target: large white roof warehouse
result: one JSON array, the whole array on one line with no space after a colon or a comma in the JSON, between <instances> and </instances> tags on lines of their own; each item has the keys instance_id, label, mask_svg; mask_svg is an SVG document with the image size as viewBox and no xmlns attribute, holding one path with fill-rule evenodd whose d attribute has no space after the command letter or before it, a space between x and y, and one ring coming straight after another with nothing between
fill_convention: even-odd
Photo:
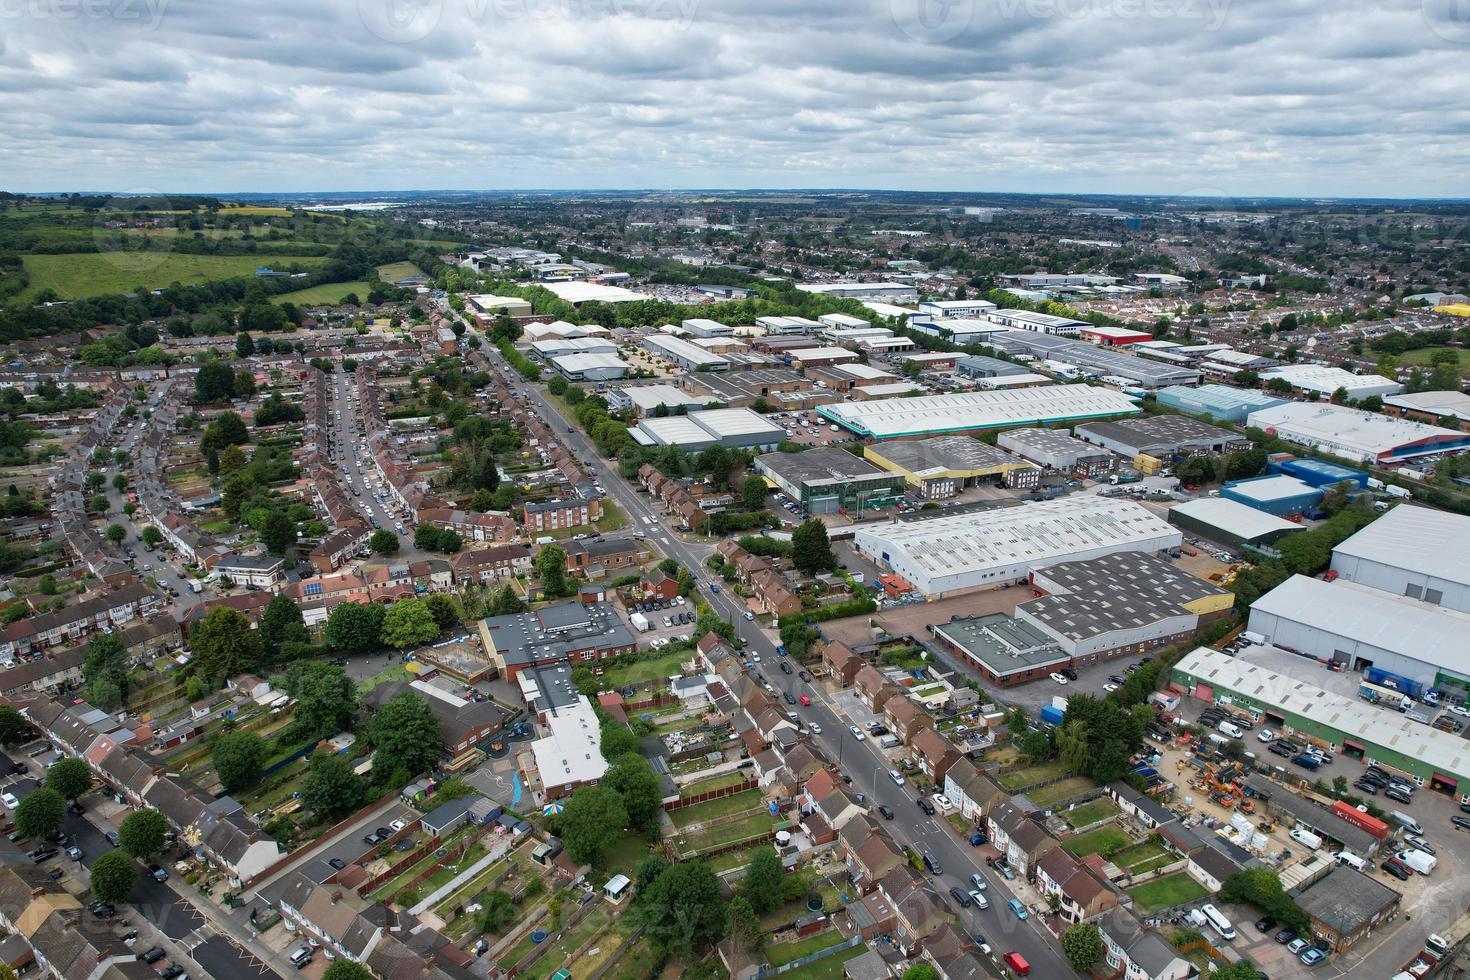
<instances>
[{"instance_id":1,"label":"large white roof warehouse","mask_svg":"<svg viewBox=\"0 0 1470 980\"><path fill-rule=\"evenodd\" d=\"M855 533L855 545L875 562L904 579L932 598L1022 581L1032 570L1066 561L1082 560L1125 551L1156 553L1179 548L1183 535L1145 507L1130 501L1090 495L1072 495L1052 500L951 516L859 528Z\"/></svg>"},{"instance_id":2,"label":"large white roof warehouse","mask_svg":"<svg viewBox=\"0 0 1470 980\"><path fill-rule=\"evenodd\" d=\"M539 285L555 294L558 298L575 305L585 302L594 301L613 303L646 300L650 296L621 287L578 281L544 282Z\"/></svg>"},{"instance_id":3,"label":"large white roof warehouse","mask_svg":"<svg viewBox=\"0 0 1470 980\"><path fill-rule=\"evenodd\" d=\"M1132 398L1116 390L1079 384L994 391L984 391L825 405L817 408L818 413L861 435L879 439L962 432L1039 423L1096 419L1140 412Z\"/></svg>"},{"instance_id":4,"label":"large white roof warehouse","mask_svg":"<svg viewBox=\"0 0 1470 980\"><path fill-rule=\"evenodd\" d=\"M1402 503L1334 547L1331 568L1343 579L1398 595L1409 595L1470 614L1470 517Z\"/></svg>"},{"instance_id":5,"label":"large white roof warehouse","mask_svg":"<svg viewBox=\"0 0 1470 980\"><path fill-rule=\"evenodd\" d=\"M1325 403L1292 402L1253 412L1247 418L1247 425L1266 430L1288 441L1310 446L1350 459L1382 464L1390 464L1423 455L1470 448L1470 435L1439 427Z\"/></svg>"}]
</instances>

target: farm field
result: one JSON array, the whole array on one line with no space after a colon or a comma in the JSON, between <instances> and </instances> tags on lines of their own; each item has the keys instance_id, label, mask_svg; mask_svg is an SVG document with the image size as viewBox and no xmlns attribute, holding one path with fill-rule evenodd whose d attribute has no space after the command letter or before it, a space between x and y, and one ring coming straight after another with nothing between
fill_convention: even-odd
<instances>
[{"instance_id":1,"label":"farm field","mask_svg":"<svg viewBox=\"0 0 1470 980\"><path fill-rule=\"evenodd\" d=\"M272 302L279 303L289 302L301 306L332 304L340 303L347 294L354 293L361 299L365 299L372 286L369 282L359 280L339 283L326 283L278 295L272 298Z\"/></svg>"},{"instance_id":2,"label":"farm field","mask_svg":"<svg viewBox=\"0 0 1470 980\"><path fill-rule=\"evenodd\" d=\"M390 282L397 279L423 275L422 271L412 262L402 261L378 266L376 271L381 279Z\"/></svg>"},{"instance_id":3,"label":"farm field","mask_svg":"<svg viewBox=\"0 0 1470 980\"><path fill-rule=\"evenodd\" d=\"M164 287L176 282L186 285L250 275L261 265L315 267L327 261L326 257L213 256L151 251L147 252L124 252L26 255L22 260L30 283L22 298L28 298L49 287L65 300L131 292L135 287L152 288Z\"/></svg>"}]
</instances>

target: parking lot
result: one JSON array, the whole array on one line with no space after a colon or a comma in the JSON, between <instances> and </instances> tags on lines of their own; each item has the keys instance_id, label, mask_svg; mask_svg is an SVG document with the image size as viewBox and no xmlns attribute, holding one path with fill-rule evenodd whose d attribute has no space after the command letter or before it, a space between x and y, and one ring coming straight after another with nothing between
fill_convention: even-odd
<instances>
[{"instance_id":1,"label":"parking lot","mask_svg":"<svg viewBox=\"0 0 1470 980\"><path fill-rule=\"evenodd\" d=\"M657 649L677 640L689 638L693 635L696 615L693 606L681 597L668 602L643 603L636 607L629 606L624 612L630 629L641 646ZM648 624L649 630L640 630L633 618L634 614L640 615Z\"/></svg>"}]
</instances>

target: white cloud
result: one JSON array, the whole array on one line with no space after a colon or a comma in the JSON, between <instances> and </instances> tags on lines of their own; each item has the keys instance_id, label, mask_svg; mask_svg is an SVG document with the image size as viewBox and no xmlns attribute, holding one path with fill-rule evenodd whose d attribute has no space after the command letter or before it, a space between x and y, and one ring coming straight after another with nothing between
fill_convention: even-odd
<instances>
[{"instance_id":1,"label":"white cloud","mask_svg":"<svg viewBox=\"0 0 1470 980\"><path fill-rule=\"evenodd\" d=\"M348 190L523 187L883 186L931 189L1106 192L1419 196L1464 195L1470 24L1454 24L1437 0L1392 0L824 0L116 0L100 7L45 0L0 0L0 172L6 189Z\"/></svg>"}]
</instances>

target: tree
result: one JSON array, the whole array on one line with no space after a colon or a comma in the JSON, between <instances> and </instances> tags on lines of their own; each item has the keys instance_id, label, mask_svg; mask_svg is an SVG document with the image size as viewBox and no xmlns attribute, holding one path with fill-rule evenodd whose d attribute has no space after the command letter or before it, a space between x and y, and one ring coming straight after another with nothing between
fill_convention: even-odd
<instances>
[{"instance_id":1,"label":"tree","mask_svg":"<svg viewBox=\"0 0 1470 980\"><path fill-rule=\"evenodd\" d=\"M201 366L195 377L195 400L204 403L224 401L234 397L234 374L229 365L219 361L212 361Z\"/></svg>"},{"instance_id":2,"label":"tree","mask_svg":"<svg viewBox=\"0 0 1470 980\"><path fill-rule=\"evenodd\" d=\"M249 357L255 353L255 344L250 334L243 331L236 336L235 350L238 357L243 358Z\"/></svg>"},{"instance_id":3,"label":"tree","mask_svg":"<svg viewBox=\"0 0 1470 980\"><path fill-rule=\"evenodd\" d=\"M329 965L323 975L322 980L374 980L373 974L368 970L359 964L351 961L339 959Z\"/></svg>"},{"instance_id":4,"label":"tree","mask_svg":"<svg viewBox=\"0 0 1470 980\"><path fill-rule=\"evenodd\" d=\"M322 634L329 647L344 653L363 653L377 648L381 642L381 628L385 614L381 606L352 603L343 603L335 608L330 615Z\"/></svg>"},{"instance_id":5,"label":"tree","mask_svg":"<svg viewBox=\"0 0 1470 980\"><path fill-rule=\"evenodd\" d=\"M200 443L200 452L205 455L221 451L232 445L242 445L249 442L249 433L241 417L233 411L225 411L208 424Z\"/></svg>"},{"instance_id":6,"label":"tree","mask_svg":"<svg viewBox=\"0 0 1470 980\"><path fill-rule=\"evenodd\" d=\"M282 683L283 690L296 700L293 725L299 735L306 738L325 738L336 734L346 728L357 705L356 685L341 667L317 661L308 661L295 664L288 670Z\"/></svg>"},{"instance_id":7,"label":"tree","mask_svg":"<svg viewBox=\"0 0 1470 980\"><path fill-rule=\"evenodd\" d=\"M194 667L197 674L207 681L216 685L225 679L257 668L262 660L263 646L260 638L245 615L232 608L221 606L213 609L189 631Z\"/></svg>"},{"instance_id":8,"label":"tree","mask_svg":"<svg viewBox=\"0 0 1470 980\"><path fill-rule=\"evenodd\" d=\"M117 904L126 900L137 880L136 864L130 857L119 851L112 851L99 856L90 863L90 882L92 894L96 900Z\"/></svg>"},{"instance_id":9,"label":"tree","mask_svg":"<svg viewBox=\"0 0 1470 980\"><path fill-rule=\"evenodd\" d=\"M215 742L212 755L212 762L225 790L232 793L253 786L260 780L268 753L265 741L253 732L237 731L221 735Z\"/></svg>"},{"instance_id":10,"label":"tree","mask_svg":"<svg viewBox=\"0 0 1470 980\"><path fill-rule=\"evenodd\" d=\"M57 761L47 772L45 782L46 788L54 791L69 801L75 800L90 790L93 782L91 769L84 760L76 758L68 758Z\"/></svg>"},{"instance_id":11,"label":"tree","mask_svg":"<svg viewBox=\"0 0 1470 980\"><path fill-rule=\"evenodd\" d=\"M696 949L711 945L721 940L727 932L728 912L718 879L703 861L696 859L670 867L657 876L638 896L636 915L645 928L645 936L661 951L690 956Z\"/></svg>"},{"instance_id":12,"label":"tree","mask_svg":"<svg viewBox=\"0 0 1470 980\"><path fill-rule=\"evenodd\" d=\"M758 851L748 865L742 884L742 892L759 915L769 912L782 905L782 888L784 872L780 859L773 848L763 848Z\"/></svg>"},{"instance_id":13,"label":"tree","mask_svg":"<svg viewBox=\"0 0 1470 980\"><path fill-rule=\"evenodd\" d=\"M621 797L631 825L644 832L649 832L657 828L661 811L662 789L660 781L647 761L641 755L631 752L618 756L605 772L602 783Z\"/></svg>"},{"instance_id":14,"label":"tree","mask_svg":"<svg viewBox=\"0 0 1470 980\"><path fill-rule=\"evenodd\" d=\"M504 930L515 921L516 908L512 896L501 890L495 889L480 899L481 909L475 920L476 927L482 931L497 934Z\"/></svg>"},{"instance_id":15,"label":"tree","mask_svg":"<svg viewBox=\"0 0 1470 980\"><path fill-rule=\"evenodd\" d=\"M534 565L544 591L550 596L561 596L567 591L566 566L566 554L562 548L552 543L544 547L534 560Z\"/></svg>"},{"instance_id":16,"label":"tree","mask_svg":"<svg viewBox=\"0 0 1470 980\"><path fill-rule=\"evenodd\" d=\"M295 545L297 538L297 529L295 523L282 510L272 510L268 516L260 533L261 540L272 554L285 555L288 549Z\"/></svg>"},{"instance_id":17,"label":"tree","mask_svg":"<svg viewBox=\"0 0 1470 980\"><path fill-rule=\"evenodd\" d=\"M324 821L333 822L355 811L361 804L364 786L345 759L334 753L317 753L312 757L308 774L302 785L301 795L302 803Z\"/></svg>"},{"instance_id":18,"label":"tree","mask_svg":"<svg viewBox=\"0 0 1470 980\"><path fill-rule=\"evenodd\" d=\"M625 724L610 718L602 723L600 730L600 750L605 760L610 763L627 754L638 754L640 747L639 737Z\"/></svg>"},{"instance_id":19,"label":"tree","mask_svg":"<svg viewBox=\"0 0 1470 980\"><path fill-rule=\"evenodd\" d=\"M118 831L121 848L131 856L140 860L148 860L161 853L165 845L167 826L165 819L159 810L151 808L132 811L123 821Z\"/></svg>"},{"instance_id":20,"label":"tree","mask_svg":"<svg viewBox=\"0 0 1470 980\"><path fill-rule=\"evenodd\" d=\"M381 555L395 555L399 553L400 543L398 537L392 532L385 529L381 529L374 532L369 539L369 546L373 553Z\"/></svg>"},{"instance_id":21,"label":"tree","mask_svg":"<svg viewBox=\"0 0 1470 980\"><path fill-rule=\"evenodd\" d=\"M521 612L525 607L520 597L510 585L505 585L495 593L490 609L491 615L507 615Z\"/></svg>"},{"instance_id":22,"label":"tree","mask_svg":"<svg viewBox=\"0 0 1470 980\"><path fill-rule=\"evenodd\" d=\"M1262 974L1249 961L1241 960L1222 968L1209 975L1211 980L1262 980Z\"/></svg>"},{"instance_id":23,"label":"tree","mask_svg":"<svg viewBox=\"0 0 1470 980\"><path fill-rule=\"evenodd\" d=\"M259 631L262 642L267 652L273 656L279 656L283 644L290 642L305 643L310 641L310 635L304 623L304 617L298 604L290 597L283 593L275 595L262 612Z\"/></svg>"},{"instance_id":24,"label":"tree","mask_svg":"<svg viewBox=\"0 0 1470 980\"><path fill-rule=\"evenodd\" d=\"M119 545L126 539L126 530L121 524L115 523L111 523L107 528L105 533L108 540L115 544Z\"/></svg>"},{"instance_id":25,"label":"tree","mask_svg":"<svg viewBox=\"0 0 1470 980\"><path fill-rule=\"evenodd\" d=\"M752 956L759 954L763 948L765 935L758 916L748 899L741 895L736 895L729 904L730 935L738 946Z\"/></svg>"},{"instance_id":26,"label":"tree","mask_svg":"<svg viewBox=\"0 0 1470 980\"><path fill-rule=\"evenodd\" d=\"M747 511L761 510L765 505L767 486L763 478L753 474L746 477L742 485L742 503Z\"/></svg>"},{"instance_id":27,"label":"tree","mask_svg":"<svg viewBox=\"0 0 1470 980\"><path fill-rule=\"evenodd\" d=\"M441 726L423 697L417 693L405 691L383 704L371 718L369 724L369 737L374 747L386 758L416 774L430 769L438 759L443 745Z\"/></svg>"},{"instance_id":28,"label":"tree","mask_svg":"<svg viewBox=\"0 0 1470 980\"><path fill-rule=\"evenodd\" d=\"M17 709L9 706L0 706L0 744L9 745L18 744L28 740L33 732L30 725Z\"/></svg>"},{"instance_id":29,"label":"tree","mask_svg":"<svg viewBox=\"0 0 1470 980\"><path fill-rule=\"evenodd\" d=\"M65 814L65 801L61 794L50 788L35 789L21 800L14 812L15 827L24 837L50 839L60 830Z\"/></svg>"},{"instance_id":30,"label":"tree","mask_svg":"<svg viewBox=\"0 0 1470 980\"><path fill-rule=\"evenodd\" d=\"M1098 927L1091 923L1078 923L1070 927L1062 934L1061 943L1064 954L1073 968L1080 973L1087 973L1101 960L1103 953L1103 945Z\"/></svg>"},{"instance_id":31,"label":"tree","mask_svg":"<svg viewBox=\"0 0 1470 980\"><path fill-rule=\"evenodd\" d=\"M814 518L805 522L796 529L792 536L792 561L796 568L806 574L815 574L828 571L835 567L836 563L825 526L820 520Z\"/></svg>"},{"instance_id":32,"label":"tree","mask_svg":"<svg viewBox=\"0 0 1470 980\"><path fill-rule=\"evenodd\" d=\"M430 642L439 635L440 629L426 603L422 599L408 598L395 602L386 610L381 633L383 642L397 649L406 649Z\"/></svg>"},{"instance_id":33,"label":"tree","mask_svg":"<svg viewBox=\"0 0 1470 980\"><path fill-rule=\"evenodd\" d=\"M939 973L934 967L926 963L917 963L907 969L902 975L902 980L939 980Z\"/></svg>"},{"instance_id":34,"label":"tree","mask_svg":"<svg viewBox=\"0 0 1470 980\"><path fill-rule=\"evenodd\" d=\"M163 535L156 526L150 524L144 527L140 533L140 538L145 545L151 547L156 547L163 541Z\"/></svg>"},{"instance_id":35,"label":"tree","mask_svg":"<svg viewBox=\"0 0 1470 980\"><path fill-rule=\"evenodd\" d=\"M594 785L581 787L575 791L560 816L559 825L560 835L572 860L578 864L600 864L605 850L621 836L628 822L628 814L619 795L608 788Z\"/></svg>"},{"instance_id":36,"label":"tree","mask_svg":"<svg viewBox=\"0 0 1470 980\"><path fill-rule=\"evenodd\" d=\"M461 622L462 614L454 599L447 595L440 593L434 593L425 598L424 602L440 632L447 631Z\"/></svg>"}]
</instances>

